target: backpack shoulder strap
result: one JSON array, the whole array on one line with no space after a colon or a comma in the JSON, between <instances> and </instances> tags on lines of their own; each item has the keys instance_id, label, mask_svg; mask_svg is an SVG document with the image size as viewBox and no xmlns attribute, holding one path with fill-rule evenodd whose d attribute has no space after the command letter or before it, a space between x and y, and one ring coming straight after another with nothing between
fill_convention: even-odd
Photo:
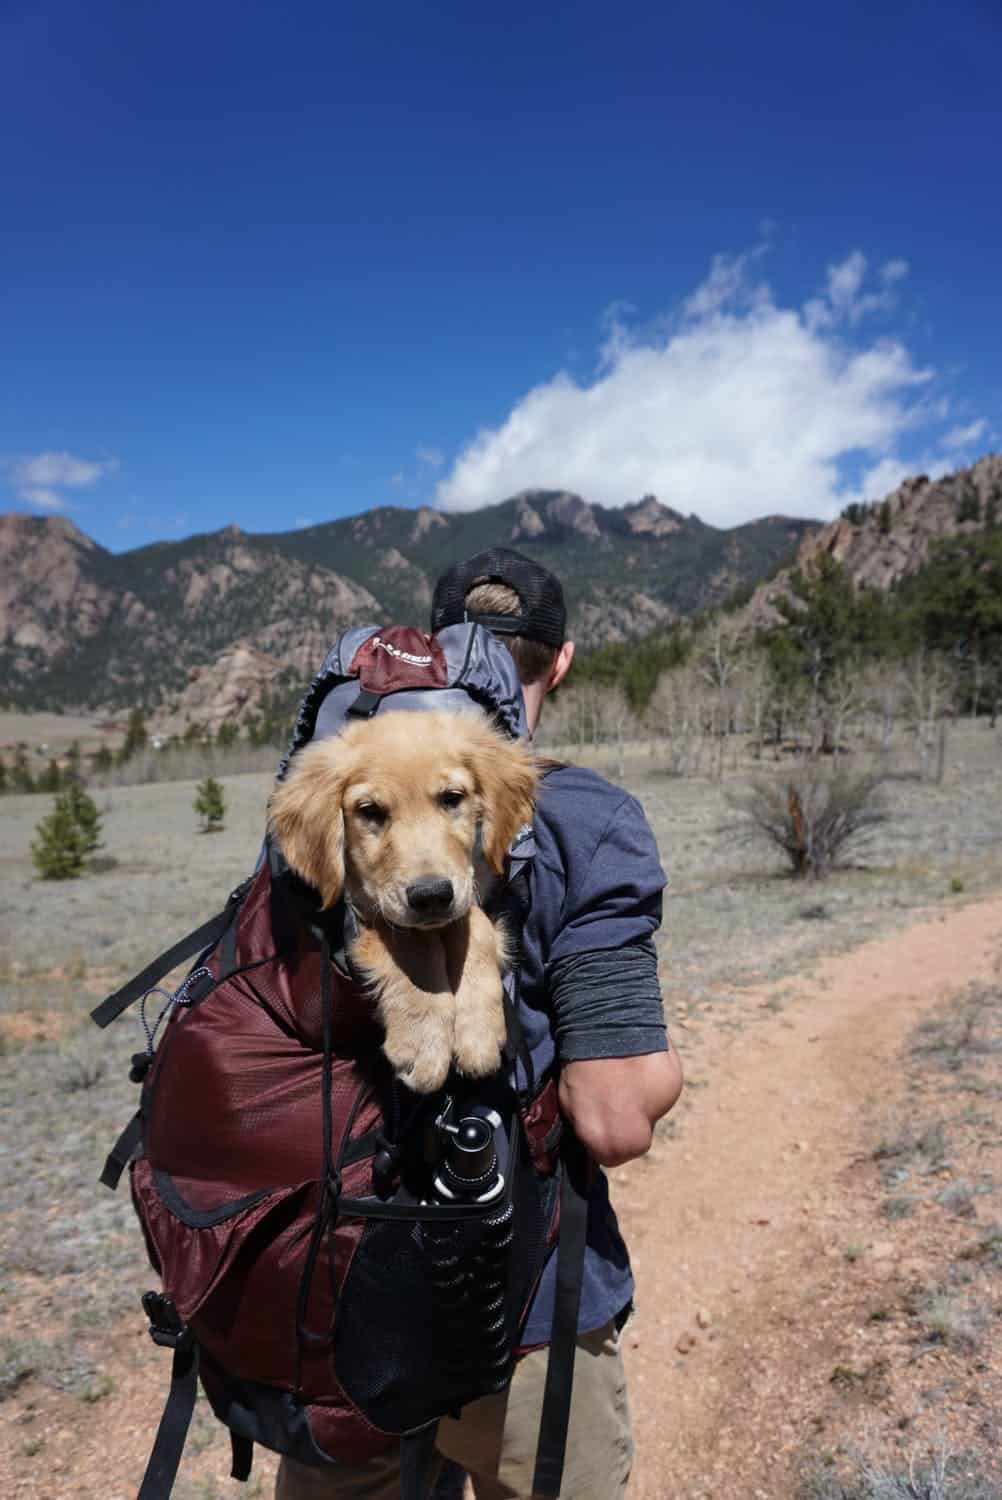
<instances>
[{"instance_id":1,"label":"backpack shoulder strap","mask_svg":"<svg viewBox=\"0 0 1002 1500\"><path fill-rule=\"evenodd\" d=\"M572 1393L586 1245L589 1164L584 1149L568 1127L563 1139L559 1230L554 1311L532 1491L543 1500L553 1500L560 1495Z\"/></svg>"},{"instance_id":2,"label":"backpack shoulder strap","mask_svg":"<svg viewBox=\"0 0 1002 1500\"><path fill-rule=\"evenodd\" d=\"M230 894L225 907L207 922L187 935L161 954L124 986L109 996L91 1012L91 1018L101 1029L106 1027L157 984L162 977L190 957L214 947L234 923L241 903L251 883L250 878Z\"/></svg>"}]
</instances>

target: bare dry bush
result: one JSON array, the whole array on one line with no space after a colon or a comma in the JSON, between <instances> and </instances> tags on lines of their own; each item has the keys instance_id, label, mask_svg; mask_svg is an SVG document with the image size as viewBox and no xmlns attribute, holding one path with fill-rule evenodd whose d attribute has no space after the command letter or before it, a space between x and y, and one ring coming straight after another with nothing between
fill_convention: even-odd
<instances>
[{"instance_id":1,"label":"bare dry bush","mask_svg":"<svg viewBox=\"0 0 1002 1500\"><path fill-rule=\"evenodd\" d=\"M998 1492L993 1479L980 1470L976 1462L961 1455L952 1455L942 1442L925 1460L914 1454L899 1462L875 1460L868 1455L858 1453L852 1456L849 1474L832 1466L819 1465L803 1480L799 1500L997 1500Z\"/></svg>"},{"instance_id":2,"label":"bare dry bush","mask_svg":"<svg viewBox=\"0 0 1002 1500\"><path fill-rule=\"evenodd\" d=\"M739 838L769 843L785 855L795 877L824 879L852 851L857 853L874 831L888 819L880 795L880 778L871 774L853 775L844 771L824 772L811 763L797 777L755 780L745 792L729 796L729 805L743 817L737 831Z\"/></svg>"}]
</instances>

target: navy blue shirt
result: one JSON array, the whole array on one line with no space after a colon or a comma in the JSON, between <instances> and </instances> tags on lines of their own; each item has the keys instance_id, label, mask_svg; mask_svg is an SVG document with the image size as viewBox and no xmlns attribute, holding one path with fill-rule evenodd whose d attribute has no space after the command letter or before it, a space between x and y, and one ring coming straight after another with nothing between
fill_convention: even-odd
<instances>
[{"instance_id":1,"label":"navy blue shirt","mask_svg":"<svg viewBox=\"0 0 1002 1500\"><path fill-rule=\"evenodd\" d=\"M667 1044L659 999L624 1025L617 1023L615 992L608 995L609 1022L595 1031L596 1003L594 994L587 998L589 1030L580 1034L601 1037L591 1045L574 1045L572 980L562 988L559 1026L556 1022L552 1000L553 976L578 956L648 942L661 921L662 893L666 881L653 835L639 802L590 770L565 765L550 772L541 784L534 822L536 853L533 865L531 909L524 928L520 1018L538 1078L553 1066L555 1058L632 1056L665 1050ZM629 1260L609 1199L606 1177L600 1171L590 1198L586 1258L578 1331L586 1332L602 1326L625 1307L634 1292ZM557 1259L551 1255L534 1299L523 1337L525 1345L549 1342Z\"/></svg>"}]
</instances>

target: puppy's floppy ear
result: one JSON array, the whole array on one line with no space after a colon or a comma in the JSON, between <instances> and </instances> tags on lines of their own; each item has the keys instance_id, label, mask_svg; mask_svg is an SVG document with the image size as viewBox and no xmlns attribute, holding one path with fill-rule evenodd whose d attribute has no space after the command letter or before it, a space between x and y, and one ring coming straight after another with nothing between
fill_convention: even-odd
<instances>
[{"instance_id":1,"label":"puppy's floppy ear","mask_svg":"<svg viewBox=\"0 0 1002 1500\"><path fill-rule=\"evenodd\" d=\"M501 874L508 847L521 827L532 820L538 773L528 750L523 742L509 739L486 725L478 726L472 731L467 750L467 760L475 779L482 804L482 839L484 854L490 867Z\"/></svg>"},{"instance_id":2,"label":"puppy's floppy ear","mask_svg":"<svg viewBox=\"0 0 1002 1500\"><path fill-rule=\"evenodd\" d=\"M348 777L348 757L340 752L336 741L321 741L307 746L294 757L286 780L275 788L269 802L269 825L290 868L320 893L322 908L332 907L340 897L344 883L342 800Z\"/></svg>"}]
</instances>

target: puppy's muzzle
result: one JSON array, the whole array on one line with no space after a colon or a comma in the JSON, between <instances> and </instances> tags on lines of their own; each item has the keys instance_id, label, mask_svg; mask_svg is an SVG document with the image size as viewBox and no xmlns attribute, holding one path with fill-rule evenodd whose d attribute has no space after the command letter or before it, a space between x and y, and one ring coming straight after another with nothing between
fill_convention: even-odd
<instances>
[{"instance_id":1,"label":"puppy's muzzle","mask_svg":"<svg viewBox=\"0 0 1002 1500\"><path fill-rule=\"evenodd\" d=\"M423 921L441 920L450 916L454 905L455 893L451 880L443 877L427 877L414 882L406 887L406 895L409 906L416 916Z\"/></svg>"}]
</instances>

